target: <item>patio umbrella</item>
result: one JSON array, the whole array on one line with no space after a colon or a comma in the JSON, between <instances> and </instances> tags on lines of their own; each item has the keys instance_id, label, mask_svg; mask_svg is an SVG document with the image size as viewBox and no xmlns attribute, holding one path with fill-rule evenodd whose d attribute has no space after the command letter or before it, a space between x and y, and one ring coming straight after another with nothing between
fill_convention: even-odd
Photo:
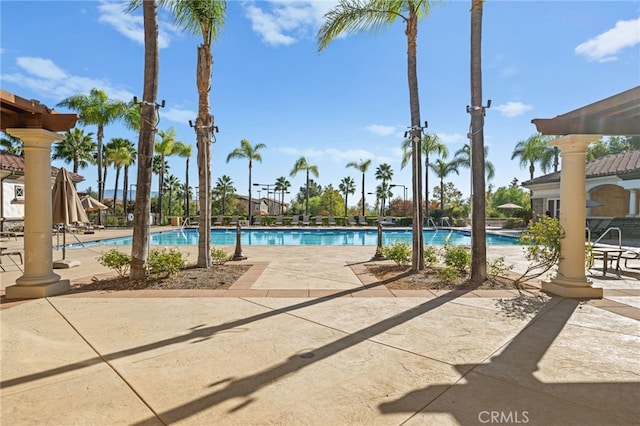
<instances>
[{"instance_id":1,"label":"patio umbrella","mask_svg":"<svg viewBox=\"0 0 640 426\"><path fill-rule=\"evenodd\" d=\"M500 209L511 210L522 209L522 206L512 203L506 203L495 207ZM512 215L512 213L510 210L509 214Z\"/></svg>"},{"instance_id":2,"label":"patio umbrella","mask_svg":"<svg viewBox=\"0 0 640 426\"><path fill-rule=\"evenodd\" d=\"M605 205L603 203L596 201L587 199L586 202L586 207L588 208L601 206Z\"/></svg>"},{"instance_id":3,"label":"patio umbrella","mask_svg":"<svg viewBox=\"0 0 640 426\"><path fill-rule=\"evenodd\" d=\"M78 222L89 222L88 218L68 172L65 168L60 168L52 190L52 210L53 224L68 226ZM79 265L79 261L66 260L66 229L63 235L63 260L54 262L54 268L68 268Z\"/></svg>"},{"instance_id":4,"label":"patio umbrella","mask_svg":"<svg viewBox=\"0 0 640 426\"><path fill-rule=\"evenodd\" d=\"M85 196L81 198L81 204L84 210L89 212L94 211L105 210L109 207L100 202L91 196L86 194Z\"/></svg>"}]
</instances>

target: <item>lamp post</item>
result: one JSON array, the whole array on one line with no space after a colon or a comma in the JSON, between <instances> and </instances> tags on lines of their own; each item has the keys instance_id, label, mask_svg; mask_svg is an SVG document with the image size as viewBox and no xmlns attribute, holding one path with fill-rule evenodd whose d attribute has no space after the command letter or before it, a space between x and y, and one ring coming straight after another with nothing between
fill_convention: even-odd
<instances>
[{"instance_id":1,"label":"lamp post","mask_svg":"<svg viewBox=\"0 0 640 426\"><path fill-rule=\"evenodd\" d=\"M367 195L376 195L376 204L380 203L379 202L378 194L374 192L367 192ZM380 211L379 209L379 212L381 215Z\"/></svg>"},{"instance_id":2,"label":"lamp post","mask_svg":"<svg viewBox=\"0 0 640 426\"><path fill-rule=\"evenodd\" d=\"M277 185L273 184L267 184L257 183L253 183L253 186L261 186L266 188L261 188L267 191L267 215L269 214L270 210L270 202L269 195L271 187L275 187Z\"/></svg>"}]
</instances>

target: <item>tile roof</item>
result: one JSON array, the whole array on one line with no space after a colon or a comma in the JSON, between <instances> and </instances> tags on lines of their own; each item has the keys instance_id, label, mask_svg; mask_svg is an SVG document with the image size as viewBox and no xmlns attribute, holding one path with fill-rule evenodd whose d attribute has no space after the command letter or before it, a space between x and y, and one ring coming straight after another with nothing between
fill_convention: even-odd
<instances>
[{"instance_id":1,"label":"tile roof","mask_svg":"<svg viewBox=\"0 0 640 426\"><path fill-rule=\"evenodd\" d=\"M0 149L0 171L7 171L20 176L24 176L25 164L25 158ZM75 182L79 182L84 181L84 177L78 174L69 171L70 178ZM51 177L56 177L60 169L52 166L51 169Z\"/></svg>"},{"instance_id":2,"label":"tile roof","mask_svg":"<svg viewBox=\"0 0 640 426\"><path fill-rule=\"evenodd\" d=\"M606 156L586 163L586 177L590 178L617 175L623 175L635 172L640 174L640 150ZM546 183L560 182L560 171L534 178L535 179L522 182L522 186L527 186Z\"/></svg>"}]
</instances>

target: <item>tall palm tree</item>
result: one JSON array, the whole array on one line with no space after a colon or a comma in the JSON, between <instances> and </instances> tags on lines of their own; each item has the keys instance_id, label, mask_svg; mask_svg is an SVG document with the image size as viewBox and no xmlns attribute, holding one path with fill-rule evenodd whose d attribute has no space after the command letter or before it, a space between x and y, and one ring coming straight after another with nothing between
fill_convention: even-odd
<instances>
[{"instance_id":1,"label":"tall palm tree","mask_svg":"<svg viewBox=\"0 0 640 426\"><path fill-rule=\"evenodd\" d=\"M163 190L168 192L168 204L167 208L169 217L172 216L173 197L173 193L179 192L181 187L179 179L174 175L169 175L163 182Z\"/></svg>"},{"instance_id":2,"label":"tall palm tree","mask_svg":"<svg viewBox=\"0 0 640 426\"><path fill-rule=\"evenodd\" d=\"M21 139L10 135L4 132L0 132L0 147L4 149L8 152L19 156L23 156L23 147L24 145Z\"/></svg>"},{"instance_id":3,"label":"tall palm tree","mask_svg":"<svg viewBox=\"0 0 640 426\"><path fill-rule=\"evenodd\" d=\"M371 164L371 159L366 160L360 160L360 162L349 162L345 167L352 167L358 170L362 173L362 216L366 215L365 214L365 207L366 203L365 196L365 174Z\"/></svg>"},{"instance_id":4,"label":"tall palm tree","mask_svg":"<svg viewBox=\"0 0 640 426\"><path fill-rule=\"evenodd\" d=\"M185 189L184 193L185 197L184 207L185 216L183 220L187 220L190 216L190 191L186 190L189 188L189 171L190 157L192 153L193 147L187 143L181 142L176 143L176 155L186 159L185 174Z\"/></svg>"},{"instance_id":5,"label":"tall palm tree","mask_svg":"<svg viewBox=\"0 0 640 426\"><path fill-rule=\"evenodd\" d=\"M344 195L345 201L345 218L348 214L348 194L355 194L356 187L355 186L355 182L352 177L349 176L342 179L339 185L340 192Z\"/></svg>"},{"instance_id":6,"label":"tall palm tree","mask_svg":"<svg viewBox=\"0 0 640 426\"><path fill-rule=\"evenodd\" d=\"M305 208L305 214L309 215L309 173L313 174L315 177L319 177L318 165L314 164L309 164L306 158L303 156L298 159L290 172L290 176L292 177L296 176L298 172L302 171L306 171L306 182L305 186L306 190L305 199L306 199Z\"/></svg>"},{"instance_id":7,"label":"tall palm tree","mask_svg":"<svg viewBox=\"0 0 640 426\"><path fill-rule=\"evenodd\" d=\"M116 170L114 195L113 200L113 206L114 214L116 211L116 205L119 186L119 177L122 168L131 163L132 160L130 148L132 144L129 140L122 138L113 138L105 147L105 151L107 159L107 163L112 164ZM126 185L123 191L123 201L126 195ZM123 202L123 208L125 207Z\"/></svg>"},{"instance_id":8,"label":"tall palm tree","mask_svg":"<svg viewBox=\"0 0 640 426\"><path fill-rule=\"evenodd\" d=\"M83 130L78 128L73 129L65 132L65 138L61 141L55 143L53 146L52 160L62 160L73 165L73 172L77 174L80 167L84 168L91 164L95 163L94 155L97 145L92 139L93 133L85 134Z\"/></svg>"},{"instance_id":9,"label":"tall palm tree","mask_svg":"<svg viewBox=\"0 0 640 426\"><path fill-rule=\"evenodd\" d=\"M340 0L339 4L325 14L325 22L320 29L318 35L318 43L320 51L326 48L330 42L345 32L364 32L368 30L376 31L385 26L391 26L397 19L401 19L405 25L404 31L407 39L407 75L409 90L409 98L411 121L411 138L413 142L412 170L412 184L414 205L413 214L413 234L412 271L416 272L424 269L423 240L422 195L421 176L422 172L421 155L422 150L421 146L422 124L420 116L420 108L417 73L417 45L418 21L430 13L430 0Z\"/></svg>"},{"instance_id":10,"label":"tall palm tree","mask_svg":"<svg viewBox=\"0 0 640 426\"><path fill-rule=\"evenodd\" d=\"M454 161L450 162L446 162L441 159L437 159L435 163L429 164L429 166L436 174L440 180L440 209L444 211L444 180L449 174L454 173L459 174L457 162Z\"/></svg>"},{"instance_id":11,"label":"tall palm tree","mask_svg":"<svg viewBox=\"0 0 640 426\"><path fill-rule=\"evenodd\" d=\"M132 258L130 276L134 280L146 280L146 263L149 251L149 239L151 202L150 198L152 174L153 151L157 119L156 105L158 86L159 55L158 50L158 21L156 1L144 1L140 0L137 5L133 1L130 5L129 10L135 9L142 3L145 46L144 51L144 67L143 102L140 106L140 129L138 145L138 164L132 250L131 254Z\"/></svg>"},{"instance_id":12,"label":"tall palm tree","mask_svg":"<svg viewBox=\"0 0 640 426\"><path fill-rule=\"evenodd\" d=\"M389 195L390 191L387 184L390 182L393 176L393 171L390 165L386 163L384 163L376 167L375 178L382 181L382 187L388 189L385 191L381 191L382 197L379 197L381 201L381 211L384 212L386 200L393 195Z\"/></svg>"},{"instance_id":13,"label":"tall palm tree","mask_svg":"<svg viewBox=\"0 0 640 426\"><path fill-rule=\"evenodd\" d=\"M226 213L226 202L227 194L233 194L236 190L233 185L233 181L228 175L224 175L219 177L216 183L215 189L217 193L221 196L222 202L222 214L225 215Z\"/></svg>"},{"instance_id":14,"label":"tall palm tree","mask_svg":"<svg viewBox=\"0 0 640 426\"><path fill-rule=\"evenodd\" d=\"M381 184L376 186L376 196L379 201L380 199L380 215L384 215L385 209L385 200L393 196L391 189L386 181L382 181Z\"/></svg>"},{"instance_id":15,"label":"tall palm tree","mask_svg":"<svg viewBox=\"0 0 640 426\"><path fill-rule=\"evenodd\" d=\"M523 167L529 166L530 180L534 179L535 167L536 163L540 164L541 170L546 173L554 157L554 152L553 148L548 146L547 142L549 138L539 133L536 133L525 140L519 141L516 145L512 154L511 159L519 158L520 166Z\"/></svg>"},{"instance_id":16,"label":"tall palm tree","mask_svg":"<svg viewBox=\"0 0 640 426\"><path fill-rule=\"evenodd\" d=\"M448 148L446 146L441 140L437 134L433 133L429 133L422 136L422 153L425 158L424 166L425 172L424 178L425 180L424 188L426 211L426 223L429 223L429 175L430 155L438 154L442 158L447 158L449 154ZM401 163L401 168L405 167L410 163L412 156L412 141L408 138L403 141L401 146L403 151L403 157Z\"/></svg>"},{"instance_id":17,"label":"tall palm tree","mask_svg":"<svg viewBox=\"0 0 640 426\"><path fill-rule=\"evenodd\" d=\"M466 144L455 152L453 160L458 165L456 166L466 168L468 169L472 167L472 156L470 144ZM491 180L495 175L495 168L492 162L486 159L488 156L488 146L483 147L484 170L487 180Z\"/></svg>"},{"instance_id":18,"label":"tall palm tree","mask_svg":"<svg viewBox=\"0 0 640 426\"><path fill-rule=\"evenodd\" d=\"M79 123L86 125L97 125L97 157L98 179L98 198L102 203L104 196L104 179L102 175L103 171L103 156L102 152L103 148L104 127L124 117L129 107L125 102L113 100L109 98L105 91L96 88L92 88L89 94L78 94L64 99L56 105L59 107L65 107L78 112L80 116Z\"/></svg>"},{"instance_id":19,"label":"tall palm tree","mask_svg":"<svg viewBox=\"0 0 640 426\"><path fill-rule=\"evenodd\" d=\"M248 202L248 220L251 224L252 214L252 197L251 193L252 185L252 166L254 160L262 163L262 157L259 151L267 146L261 142L253 145L247 140L243 138L240 142L241 145L228 154L226 161L228 163L231 159L238 158L246 158L249 162L249 179Z\"/></svg>"},{"instance_id":20,"label":"tall palm tree","mask_svg":"<svg viewBox=\"0 0 640 426\"><path fill-rule=\"evenodd\" d=\"M280 191L281 195L280 200L280 214L283 214L284 198L284 196L286 192L291 187L291 183L289 182L285 176L280 176L282 177L277 178L275 184L275 191Z\"/></svg>"},{"instance_id":21,"label":"tall palm tree","mask_svg":"<svg viewBox=\"0 0 640 426\"><path fill-rule=\"evenodd\" d=\"M159 222L160 224L164 224L163 217L163 194L165 166L165 157L176 155L183 152L184 142L177 140L177 134L174 128L170 127L167 131L158 130L157 134L160 139L155 141L154 152L160 155L160 164L158 188L158 200Z\"/></svg>"},{"instance_id":22,"label":"tall palm tree","mask_svg":"<svg viewBox=\"0 0 640 426\"><path fill-rule=\"evenodd\" d=\"M198 254L197 266L202 267L211 267L210 249L211 245L210 227L211 207L211 144L214 134L214 118L210 110L209 96L211 85L213 62L212 43L217 38L224 23L226 12L226 0L191 0L187 1L161 0L161 4L166 4L169 8L177 25L196 36L202 36L202 42L197 49L196 85L198 92L198 114L195 124L198 154L197 159L199 175L199 208L200 212Z\"/></svg>"},{"instance_id":23,"label":"tall palm tree","mask_svg":"<svg viewBox=\"0 0 640 426\"><path fill-rule=\"evenodd\" d=\"M484 124L485 108L483 107L482 86L481 49L482 28L483 0L471 0L471 35L470 58L471 106L469 110L471 117L471 152L472 196L472 248L471 281L478 284L487 280L486 236L485 220L486 210L485 187L485 167Z\"/></svg>"},{"instance_id":24,"label":"tall palm tree","mask_svg":"<svg viewBox=\"0 0 640 426\"><path fill-rule=\"evenodd\" d=\"M133 143L129 141L126 147L129 154L129 161L123 164L124 171L123 174L123 211L126 215L128 208L127 210L127 205L129 201L128 193L127 189L130 188L129 181L129 167L135 164L138 154Z\"/></svg>"}]
</instances>

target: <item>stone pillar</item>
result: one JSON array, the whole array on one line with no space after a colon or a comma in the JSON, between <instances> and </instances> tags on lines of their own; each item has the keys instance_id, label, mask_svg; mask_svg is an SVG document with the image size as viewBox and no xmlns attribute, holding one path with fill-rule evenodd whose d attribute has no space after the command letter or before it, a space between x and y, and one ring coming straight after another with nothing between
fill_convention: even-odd
<instances>
[{"instance_id":1,"label":"stone pillar","mask_svg":"<svg viewBox=\"0 0 640 426\"><path fill-rule=\"evenodd\" d=\"M585 276L585 239L586 207L586 148L589 143L597 141L600 135L567 135L551 141L550 145L559 147L561 152L560 215L560 224L564 232L560 247L560 258L556 276L548 282L542 282L542 290L566 297L579 298L602 298L603 294L602 288L593 288Z\"/></svg>"},{"instance_id":2,"label":"stone pillar","mask_svg":"<svg viewBox=\"0 0 640 426\"><path fill-rule=\"evenodd\" d=\"M6 133L21 139L24 143L25 171L25 214L24 237L24 274L16 280L16 284L6 288L6 298L40 298L62 293L70 288L69 280L61 280L59 275L53 273L52 248L52 203L51 158L51 144L56 141L62 140L63 136L51 131L37 128L26 129L6 129Z\"/></svg>"},{"instance_id":3,"label":"stone pillar","mask_svg":"<svg viewBox=\"0 0 640 426\"><path fill-rule=\"evenodd\" d=\"M635 189L630 189L629 192L630 192L629 205L629 212L628 217L635 217L637 213L636 207L637 205L637 190Z\"/></svg>"}]
</instances>

